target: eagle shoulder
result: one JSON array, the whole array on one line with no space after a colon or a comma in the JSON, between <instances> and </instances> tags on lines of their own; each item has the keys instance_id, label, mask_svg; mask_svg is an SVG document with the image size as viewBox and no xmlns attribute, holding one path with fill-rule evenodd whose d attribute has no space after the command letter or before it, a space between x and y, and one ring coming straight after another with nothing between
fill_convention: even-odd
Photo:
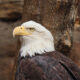
<instances>
[{"instance_id":1,"label":"eagle shoulder","mask_svg":"<svg viewBox=\"0 0 80 80\"><path fill-rule=\"evenodd\" d=\"M17 70L16 80L75 80L73 78L64 67L60 64L58 60L57 60L53 57L42 55L44 56L38 56L40 55L36 56L35 56L31 58L25 58L21 59L21 60L18 66L18 72ZM18 79L19 78L21 79Z\"/></svg>"}]
</instances>

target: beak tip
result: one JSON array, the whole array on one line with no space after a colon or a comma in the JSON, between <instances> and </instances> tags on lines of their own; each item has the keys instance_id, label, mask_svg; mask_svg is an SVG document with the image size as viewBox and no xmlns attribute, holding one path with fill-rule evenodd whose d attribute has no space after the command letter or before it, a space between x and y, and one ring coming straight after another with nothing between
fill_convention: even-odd
<instances>
[{"instance_id":1,"label":"beak tip","mask_svg":"<svg viewBox=\"0 0 80 80\"><path fill-rule=\"evenodd\" d=\"M15 36L12 37L15 38Z\"/></svg>"},{"instance_id":2,"label":"beak tip","mask_svg":"<svg viewBox=\"0 0 80 80\"><path fill-rule=\"evenodd\" d=\"M13 38L15 38L15 34L13 32Z\"/></svg>"}]
</instances>

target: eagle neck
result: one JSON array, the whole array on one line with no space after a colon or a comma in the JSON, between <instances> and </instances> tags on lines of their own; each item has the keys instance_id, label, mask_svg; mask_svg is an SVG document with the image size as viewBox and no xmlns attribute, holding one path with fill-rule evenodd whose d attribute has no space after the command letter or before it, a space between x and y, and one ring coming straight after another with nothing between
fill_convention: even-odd
<instances>
[{"instance_id":1,"label":"eagle neck","mask_svg":"<svg viewBox=\"0 0 80 80\"><path fill-rule=\"evenodd\" d=\"M29 39L29 41L25 40L22 44L20 51L22 53L20 55L23 57L27 56L31 56L31 57L36 55L34 54L43 54L47 52L51 52L56 50L55 49L54 46L53 41L47 40L42 40L44 39L40 40L37 40L32 42L31 40L31 43Z\"/></svg>"}]
</instances>

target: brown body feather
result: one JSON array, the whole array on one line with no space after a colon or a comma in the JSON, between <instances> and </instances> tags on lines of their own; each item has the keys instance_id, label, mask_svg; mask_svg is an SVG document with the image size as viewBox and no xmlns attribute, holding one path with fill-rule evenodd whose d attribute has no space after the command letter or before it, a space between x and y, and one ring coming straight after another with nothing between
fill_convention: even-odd
<instances>
[{"instance_id":1,"label":"brown body feather","mask_svg":"<svg viewBox=\"0 0 80 80\"><path fill-rule=\"evenodd\" d=\"M16 80L80 80L80 70L71 60L64 56L60 53L56 51L52 52L49 52L41 55L37 55L33 57L27 57L23 58L19 57L19 60L17 68L16 76Z\"/></svg>"}]
</instances>

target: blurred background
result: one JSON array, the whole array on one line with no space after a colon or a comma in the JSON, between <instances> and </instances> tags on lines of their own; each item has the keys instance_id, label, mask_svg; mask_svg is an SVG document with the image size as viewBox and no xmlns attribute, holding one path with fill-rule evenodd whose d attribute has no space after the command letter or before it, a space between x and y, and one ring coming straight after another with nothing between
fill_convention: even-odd
<instances>
[{"instance_id":1,"label":"blurred background","mask_svg":"<svg viewBox=\"0 0 80 80\"><path fill-rule=\"evenodd\" d=\"M31 3L30 2L29 0L0 0L0 80L12 80L13 78L13 76L15 71L15 67L14 67L16 63L17 59L16 61L16 56L18 52L19 46L19 41L16 37L16 39L13 38L12 33L12 32L14 28L15 27L25 21L30 20L29 16L27 15L29 14L27 10L30 10L28 9L31 6L28 5L34 4L38 0L35 1L33 0L34 3L29 4ZM62 39L58 39L58 43L56 42L55 43L56 49L61 52L68 57L74 61L76 65L77 64L80 68L80 2L79 0L75 0L77 1L76 4L77 7L75 8L77 9L76 14L75 20L73 28L72 36L73 38L69 39L69 38L70 33L68 36L66 31L65 36L66 34L68 39L66 41L64 37L63 36L63 41L59 41ZM36 11L35 12L35 15L33 10L31 13L32 13L33 13L33 16L32 15L32 14L31 14L32 18L30 18L34 20L36 19L35 16L38 16L41 14L38 12L39 9L40 11L41 6L39 6L38 10L37 9L35 10L36 7L37 6L33 7L30 8ZM42 23L49 28L51 30L52 28L47 26L48 25L50 24L44 24L46 19L45 17L45 19ZM35 21L39 21L37 22L43 21L38 17L38 19ZM53 35L57 33L53 33L58 31L57 30L53 31L55 30L52 31ZM56 7L59 7L60 3L61 2L58 2L58 6ZM25 4L26 5L29 6L29 7L27 8L26 8ZM64 0L62 1L66 1L68 0ZM67 43L67 47L65 47L66 45ZM48 20L50 23L51 21ZM38 14L38 15L36 14L37 12ZM63 5L65 5L64 3ZM49 18L48 16L47 20L48 18ZM57 27L56 29L58 29ZM55 39L56 40L56 36ZM72 39L72 41L70 40ZM64 50L66 51L63 51ZM66 55L67 54L69 55Z\"/></svg>"},{"instance_id":2,"label":"blurred background","mask_svg":"<svg viewBox=\"0 0 80 80\"><path fill-rule=\"evenodd\" d=\"M0 0L0 80L12 80L13 70L14 66L13 68L15 61L15 56L17 49L17 40L15 39L13 39L12 32L14 27L18 25L20 22L22 17L23 5L23 0Z\"/></svg>"}]
</instances>

